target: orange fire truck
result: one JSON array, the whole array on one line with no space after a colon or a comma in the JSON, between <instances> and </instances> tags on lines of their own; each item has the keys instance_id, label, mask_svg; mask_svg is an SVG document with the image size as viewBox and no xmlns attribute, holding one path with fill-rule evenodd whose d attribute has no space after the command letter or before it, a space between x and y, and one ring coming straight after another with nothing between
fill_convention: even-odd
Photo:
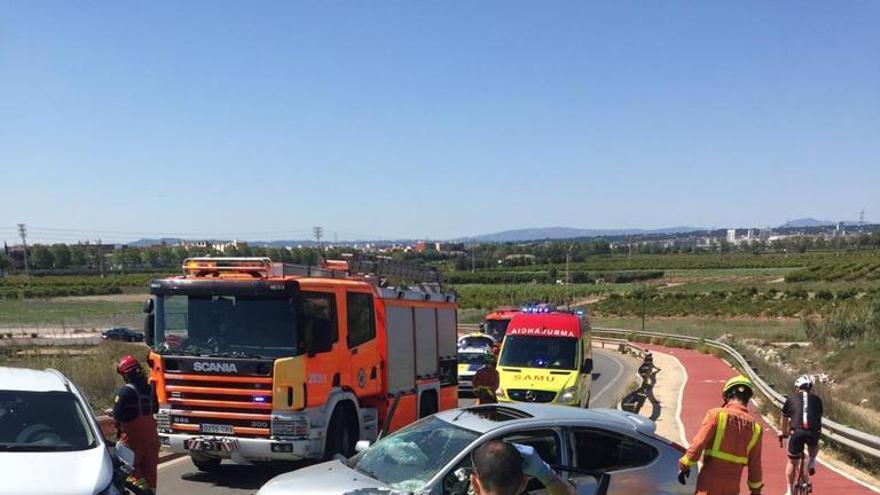
<instances>
[{"instance_id":1,"label":"orange fire truck","mask_svg":"<svg viewBox=\"0 0 880 495\"><path fill-rule=\"evenodd\" d=\"M160 404L157 420L161 442L175 452L188 453L199 470L214 471L225 457L245 462L330 458L336 454L352 455L358 439L375 440L380 431L393 431L421 417L457 406L456 367L457 308L454 296L442 292L439 273L379 258L353 257L345 261L330 261L314 267L276 263L267 258L195 258L184 261L184 275L150 281L151 298L145 302L145 333L152 350L148 361Z\"/></svg>"},{"instance_id":2,"label":"orange fire truck","mask_svg":"<svg viewBox=\"0 0 880 495\"><path fill-rule=\"evenodd\" d=\"M482 332L490 336L500 345L506 333L507 327L513 317L519 313L521 308L509 306L502 306L487 314L480 326Z\"/></svg>"}]
</instances>

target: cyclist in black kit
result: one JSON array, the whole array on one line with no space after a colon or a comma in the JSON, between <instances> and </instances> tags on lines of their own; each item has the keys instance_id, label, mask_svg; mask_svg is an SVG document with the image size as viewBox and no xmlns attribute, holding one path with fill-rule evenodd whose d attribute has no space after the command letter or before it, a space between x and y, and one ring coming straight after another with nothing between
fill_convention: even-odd
<instances>
[{"instance_id":1,"label":"cyclist in black kit","mask_svg":"<svg viewBox=\"0 0 880 495\"><path fill-rule=\"evenodd\" d=\"M812 393L813 379L811 375L804 375L795 380L795 393L788 396L784 404L780 421L780 441L790 436L788 444L788 460L786 471L788 486L787 494L792 493L795 477L795 462L803 457L803 450L806 445L809 452L808 470L810 476L815 475L815 466L823 412L823 402L818 396Z\"/></svg>"}]
</instances>

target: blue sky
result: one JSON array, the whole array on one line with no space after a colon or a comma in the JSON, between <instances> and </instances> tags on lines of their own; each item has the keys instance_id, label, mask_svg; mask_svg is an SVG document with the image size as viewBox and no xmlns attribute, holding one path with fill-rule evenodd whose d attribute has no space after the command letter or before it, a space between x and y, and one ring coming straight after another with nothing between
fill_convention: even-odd
<instances>
[{"instance_id":1,"label":"blue sky","mask_svg":"<svg viewBox=\"0 0 880 495\"><path fill-rule=\"evenodd\" d=\"M122 241L165 233L270 239L309 237L313 224L341 237L454 237L521 227L552 226L616 228L688 225L711 227L776 225L790 218L856 219L862 207L870 219L880 220L880 11L879 2L389 2L12 2L0 8L0 236L11 241L15 222L28 222L37 240L68 240L100 236Z\"/></svg>"}]
</instances>

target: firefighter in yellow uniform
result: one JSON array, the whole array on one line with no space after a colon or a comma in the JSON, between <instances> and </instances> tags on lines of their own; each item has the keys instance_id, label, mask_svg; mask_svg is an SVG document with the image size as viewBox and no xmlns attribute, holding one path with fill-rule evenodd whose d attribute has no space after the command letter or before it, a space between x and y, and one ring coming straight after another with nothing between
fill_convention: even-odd
<instances>
[{"instance_id":1,"label":"firefighter in yellow uniform","mask_svg":"<svg viewBox=\"0 0 880 495\"><path fill-rule=\"evenodd\" d=\"M762 429L757 420L748 412L748 404L754 392L754 386L748 378L742 375L728 380L723 389L723 407L711 409L707 414L699 430L692 440L690 446L679 462L680 479L684 484L684 477L688 475L691 467L703 457L703 465L697 480L696 495L739 495L742 470L747 467L748 473L748 486L751 494L760 494L763 486L761 462L761 447Z\"/></svg>"}]
</instances>

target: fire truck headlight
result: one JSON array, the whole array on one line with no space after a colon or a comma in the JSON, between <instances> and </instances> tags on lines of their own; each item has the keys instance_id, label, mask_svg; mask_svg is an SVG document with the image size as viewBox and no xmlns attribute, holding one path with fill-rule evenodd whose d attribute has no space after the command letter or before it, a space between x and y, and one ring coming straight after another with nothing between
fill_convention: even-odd
<instances>
[{"instance_id":1,"label":"fire truck headlight","mask_svg":"<svg viewBox=\"0 0 880 495\"><path fill-rule=\"evenodd\" d=\"M574 387L569 387L563 390L560 396L560 402L569 402L574 401L578 390L576 386Z\"/></svg>"},{"instance_id":2,"label":"fire truck headlight","mask_svg":"<svg viewBox=\"0 0 880 495\"><path fill-rule=\"evenodd\" d=\"M309 422L307 417L300 415L281 415L273 414L271 422L271 436L279 438L307 438L309 434Z\"/></svg>"}]
</instances>

